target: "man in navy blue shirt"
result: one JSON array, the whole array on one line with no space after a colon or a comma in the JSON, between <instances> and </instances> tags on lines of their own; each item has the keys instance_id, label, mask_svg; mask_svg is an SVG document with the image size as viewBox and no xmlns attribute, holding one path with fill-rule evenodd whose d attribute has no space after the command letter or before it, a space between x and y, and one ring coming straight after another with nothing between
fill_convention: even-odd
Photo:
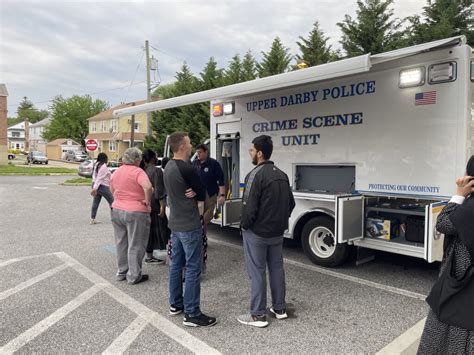
<instances>
[{"instance_id":1,"label":"man in navy blue shirt","mask_svg":"<svg viewBox=\"0 0 474 355\"><path fill-rule=\"evenodd\" d=\"M193 166L200 176L202 182L206 189L206 198L203 217L204 227L204 234L206 234L207 226L213 218L214 212L216 205L223 205L225 200L225 192L224 173L219 163L214 159L209 157L209 150L206 144L200 144L196 147L197 159L193 161Z\"/></svg>"}]
</instances>

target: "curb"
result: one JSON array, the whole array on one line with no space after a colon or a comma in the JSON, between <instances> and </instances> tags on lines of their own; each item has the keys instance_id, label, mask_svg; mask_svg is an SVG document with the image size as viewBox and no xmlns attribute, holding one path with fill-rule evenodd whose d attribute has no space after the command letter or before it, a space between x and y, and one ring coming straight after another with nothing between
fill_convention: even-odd
<instances>
[{"instance_id":1,"label":"curb","mask_svg":"<svg viewBox=\"0 0 474 355\"><path fill-rule=\"evenodd\" d=\"M73 173L33 173L35 174L27 173L0 173L0 176L73 176L77 175Z\"/></svg>"},{"instance_id":2,"label":"curb","mask_svg":"<svg viewBox=\"0 0 474 355\"><path fill-rule=\"evenodd\" d=\"M375 354L380 355L399 354L406 355L416 354L418 349L426 318L424 318L416 324L385 347Z\"/></svg>"}]
</instances>

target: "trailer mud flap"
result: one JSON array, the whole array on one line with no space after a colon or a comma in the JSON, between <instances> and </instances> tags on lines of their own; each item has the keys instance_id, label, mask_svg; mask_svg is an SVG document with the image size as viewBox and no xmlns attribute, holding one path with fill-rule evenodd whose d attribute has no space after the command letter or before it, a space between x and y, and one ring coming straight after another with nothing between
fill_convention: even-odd
<instances>
[{"instance_id":1,"label":"trailer mud flap","mask_svg":"<svg viewBox=\"0 0 474 355\"><path fill-rule=\"evenodd\" d=\"M336 239L338 243L342 243L355 240L362 239L364 236L364 197L361 195L345 195L336 197L336 218L335 229Z\"/></svg>"}]
</instances>

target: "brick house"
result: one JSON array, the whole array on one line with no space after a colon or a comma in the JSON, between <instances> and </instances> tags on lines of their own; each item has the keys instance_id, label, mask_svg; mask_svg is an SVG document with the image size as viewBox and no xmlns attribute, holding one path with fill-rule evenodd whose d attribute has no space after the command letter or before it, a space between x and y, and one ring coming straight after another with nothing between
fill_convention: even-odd
<instances>
[{"instance_id":1,"label":"brick house","mask_svg":"<svg viewBox=\"0 0 474 355\"><path fill-rule=\"evenodd\" d=\"M0 165L4 165L8 163L7 153L8 149L7 130L7 99L8 93L5 84L0 84Z\"/></svg>"}]
</instances>

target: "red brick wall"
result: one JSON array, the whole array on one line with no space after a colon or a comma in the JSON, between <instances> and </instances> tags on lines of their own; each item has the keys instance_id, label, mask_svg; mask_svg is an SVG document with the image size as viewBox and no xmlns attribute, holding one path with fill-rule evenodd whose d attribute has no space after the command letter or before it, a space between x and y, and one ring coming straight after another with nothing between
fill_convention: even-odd
<instances>
[{"instance_id":1,"label":"red brick wall","mask_svg":"<svg viewBox=\"0 0 474 355\"><path fill-rule=\"evenodd\" d=\"M5 96L0 96L0 145L7 145L7 97Z\"/></svg>"}]
</instances>

